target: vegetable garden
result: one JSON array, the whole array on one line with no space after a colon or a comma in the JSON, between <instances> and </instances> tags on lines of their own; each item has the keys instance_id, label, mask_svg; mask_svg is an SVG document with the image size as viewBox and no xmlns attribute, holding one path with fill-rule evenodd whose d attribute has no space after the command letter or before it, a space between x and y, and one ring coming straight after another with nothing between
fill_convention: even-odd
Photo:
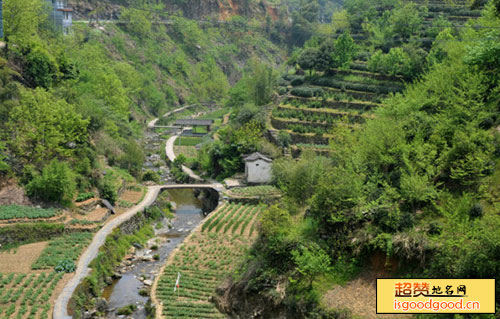
<instances>
[{"instance_id":1,"label":"vegetable garden","mask_svg":"<svg viewBox=\"0 0 500 319\"><path fill-rule=\"evenodd\" d=\"M276 187L267 185L264 185L260 186L247 187L239 188L234 188L230 190L230 194L238 196L246 197L249 196L251 197L256 196L271 196L280 195L281 193Z\"/></svg>"},{"instance_id":2,"label":"vegetable garden","mask_svg":"<svg viewBox=\"0 0 500 319\"><path fill-rule=\"evenodd\" d=\"M157 298L163 303L163 316L168 319L173 318L224 318L209 300L215 289L222 279L229 273L242 261L257 233L257 219L264 206L245 205L232 203L223 206L209 216L200 229L181 245L178 251L171 256L169 261L158 280L156 291ZM181 274L179 290L174 293L174 288L178 273Z\"/></svg>"},{"instance_id":3,"label":"vegetable garden","mask_svg":"<svg viewBox=\"0 0 500 319\"><path fill-rule=\"evenodd\" d=\"M41 269L47 269L55 267L64 261L70 261L75 262L78 258L82 250L89 244L93 237L94 233L84 232L74 232L55 239L51 240L40 256L32 266L32 269L36 270Z\"/></svg>"},{"instance_id":4,"label":"vegetable garden","mask_svg":"<svg viewBox=\"0 0 500 319\"><path fill-rule=\"evenodd\" d=\"M49 301L52 296L57 285L63 276L63 273L50 272L37 274L33 273L29 274L0 274L0 317L5 319L10 318L20 319L24 318L35 319L47 319L51 318L50 310L51 304Z\"/></svg>"},{"instance_id":5,"label":"vegetable garden","mask_svg":"<svg viewBox=\"0 0 500 319\"><path fill-rule=\"evenodd\" d=\"M0 220L4 220L22 218L34 219L43 218L50 218L58 215L62 213L62 212L55 209L45 209L25 206L11 205L0 205Z\"/></svg>"}]
</instances>

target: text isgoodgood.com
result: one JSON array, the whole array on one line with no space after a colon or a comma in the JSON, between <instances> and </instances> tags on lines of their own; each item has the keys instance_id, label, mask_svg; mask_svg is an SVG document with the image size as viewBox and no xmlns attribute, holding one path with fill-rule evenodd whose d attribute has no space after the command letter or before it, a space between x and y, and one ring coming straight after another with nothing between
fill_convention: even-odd
<instances>
[{"instance_id":1,"label":"text isgoodgood.com","mask_svg":"<svg viewBox=\"0 0 500 319\"><path fill-rule=\"evenodd\" d=\"M427 301L404 301L394 300L394 310L401 311L427 310L436 312L440 311L461 310L480 310L480 302L476 301L464 301L463 298L457 301L447 301L433 300L432 298Z\"/></svg>"}]
</instances>

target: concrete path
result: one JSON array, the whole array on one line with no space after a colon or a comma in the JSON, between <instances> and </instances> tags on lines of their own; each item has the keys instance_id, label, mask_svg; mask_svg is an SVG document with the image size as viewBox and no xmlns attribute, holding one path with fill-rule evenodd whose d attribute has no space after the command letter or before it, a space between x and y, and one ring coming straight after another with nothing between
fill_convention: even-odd
<instances>
[{"instance_id":1,"label":"concrete path","mask_svg":"<svg viewBox=\"0 0 500 319\"><path fill-rule=\"evenodd\" d=\"M56 300L53 313L53 319L68 319L72 318L67 311L69 301L77 287L81 282L90 272L89 264L98 254L100 248L105 242L107 236L116 228L139 212L143 210L147 207L153 204L161 190L166 189L199 188L212 188L220 192L224 191L224 187L219 183L211 184L179 184L152 186L148 187L147 192L143 200L139 204L105 224L95 235L91 243L81 256L78 262L76 271L74 275L64 288Z\"/></svg>"},{"instance_id":2,"label":"concrete path","mask_svg":"<svg viewBox=\"0 0 500 319\"><path fill-rule=\"evenodd\" d=\"M167 156L172 163L176 158L176 156L174 152L174 148L175 142L179 136L180 135L174 135L169 138L166 143L165 151ZM192 179L198 181L203 181L204 179L197 175L189 168L183 165L182 164L182 169L184 173L185 173Z\"/></svg>"},{"instance_id":3,"label":"concrete path","mask_svg":"<svg viewBox=\"0 0 500 319\"><path fill-rule=\"evenodd\" d=\"M167 117L173 114L180 112L184 110L192 107L196 105L189 105L167 112L161 117ZM155 127L157 122L158 122L159 118L156 118L152 120L147 125L150 129Z\"/></svg>"},{"instance_id":4,"label":"concrete path","mask_svg":"<svg viewBox=\"0 0 500 319\"><path fill-rule=\"evenodd\" d=\"M141 203L140 203L129 210L113 219L97 232L92 241L80 258L74 275L66 285L54 304L53 319L67 319L71 318L67 311L68 302L79 284L88 274L90 270L89 267L90 262L97 256L100 248L104 243L107 236L117 227L140 211L152 204L156 199L162 187L160 186L149 186L145 196Z\"/></svg>"}]
</instances>

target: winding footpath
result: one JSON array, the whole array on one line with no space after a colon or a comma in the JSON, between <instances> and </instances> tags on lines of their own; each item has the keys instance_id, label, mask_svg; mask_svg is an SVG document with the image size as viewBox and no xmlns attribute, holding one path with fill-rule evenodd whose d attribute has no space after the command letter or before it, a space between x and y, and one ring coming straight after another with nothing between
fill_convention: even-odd
<instances>
[{"instance_id":1,"label":"winding footpath","mask_svg":"<svg viewBox=\"0 0 500 319\"><path fill-rule=\"evenodd\" d=\"M167 117L173 114L180 112L184 110L192 107L196 105L188 105L183 107L167 112L161 117ZM156 125L157 121L158 123L159 118L154 118L156 119L151 120L147 125L148 128L153 129Z\"/></svg>"},{"instance_id":2,"label":"winding footpath","mask_svg":"<svg viewBox=\"0 0 500 319\"><path fill-rule=\"evenodd\" d=\"M176 156L174 152L174 148L175 142L179 136L180 135L174 135L169 138L166 143L166 147L165 148L166 154L170 161L173 162L176 158ZM189 168L184 165L182 165L182 171L187 174L190 178L196 181L203 181L204 179L197 175Z\"/></svg>"},{"instance_id":3,"label":"winding footpath","mask_svg":"<svg viewBox=\"0 0 500 319\"><path fill-rule=\"evenodd\" d=\"M53 319L67 319L72 318L67 311L69 301L77 287L88 274L90 271L89 264L97 255L101 246L105 243L106 237L116 228L140 211L149 206L155 201L162 187L163 186L149 186L144 198L139 204L105 224L95 235L92 241L80 258L74 275L64 288L56 300L53 313Z\"/></svg>"}]
</instances>

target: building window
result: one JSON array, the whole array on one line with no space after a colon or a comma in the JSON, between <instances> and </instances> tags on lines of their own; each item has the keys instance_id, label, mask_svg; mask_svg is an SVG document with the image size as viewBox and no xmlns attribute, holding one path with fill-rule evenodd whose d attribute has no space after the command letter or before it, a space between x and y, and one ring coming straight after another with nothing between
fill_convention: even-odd
<instances>
[{"instance_id":1,"label":"building window","mask_svg":"<svg viewBox=\"0 0 500 319\"><path fill-rule=\"evenodd\" d=\"M64 19L67 20L69 19L69 13L68 12L64 12Z\"/></svg>"}]
</instances>

